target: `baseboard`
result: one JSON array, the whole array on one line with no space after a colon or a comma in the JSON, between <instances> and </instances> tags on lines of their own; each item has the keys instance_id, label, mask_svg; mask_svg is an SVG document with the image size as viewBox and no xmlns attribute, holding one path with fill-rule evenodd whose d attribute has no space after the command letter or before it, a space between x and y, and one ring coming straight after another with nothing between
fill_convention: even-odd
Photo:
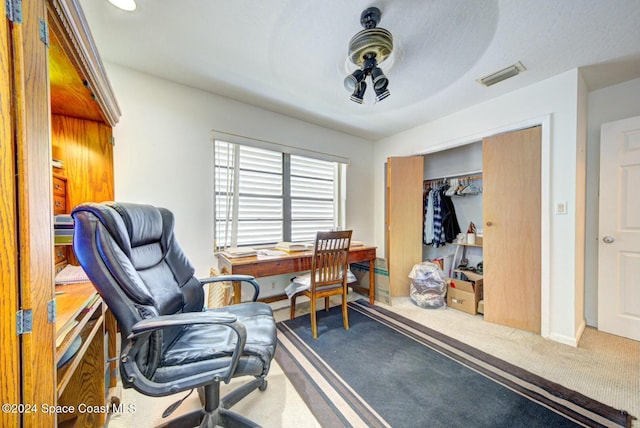
<instances>
[{"instance_id":1,"label":"baseboard","mask_svg":"<svg viewBox=\"0 0 640 428\"><path fill-rule=\"evenodd\" d=\"M586 327L586 323L584 319L583 319L577 329L575 337L572 337L555 333L551 333L549 336L549 339L561 343L574 347L578 347L579 342L584 331Z\"/></svg>"}]
</instances>

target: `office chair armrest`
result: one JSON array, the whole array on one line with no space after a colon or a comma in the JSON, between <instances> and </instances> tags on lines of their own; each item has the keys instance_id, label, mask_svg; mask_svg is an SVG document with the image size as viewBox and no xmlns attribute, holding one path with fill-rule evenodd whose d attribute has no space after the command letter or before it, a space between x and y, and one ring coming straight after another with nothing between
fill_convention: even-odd
<instances>
[{"instance_id":1,"label":"office chair armrest","mask_svg":"<svg viewBox=\"0 0 640 428\"><path fill-rule=\"evenodd\" d=\"M231 324L237 320L236 315L226 312L187 312L179 314L167 315L144 319L138 322L132 326L131 333L127 339L131 339L144 333L151 332L155 330L178 326L182 326L202 324Z\"/></svg>"},{"instance_id":2,"label":"office chair armrest","mask_svg":"<svg viewBox=\"0 0 640 428\"><path fill-rule=\"evenodd\" d=\"M220 275L222 276L211 277L200 279L199 280L202 285L206 284L218 282L229 281L234 281L247 282L251 284L254 289L254 293L252 297L251 301L257 301L258 295L259 295L260 287L253 276L247 275Z\"/></svg>"},{"instance_id":3,"label":"office chair armrest","mask_svg":"<svg viewBox=\"0 0 640 428\"><path fill-rule=\"evenodd\" d=\"M237 337L236 344L229 363L225 370L217 370L213 375L216 380L222 380L227 384L232 378L245 347L247 336L245 327L234 314L223 312L191 312L154 317L142 320L133 325L131 332L127 337L128 343L120 358L126 372L130 377L129 382L134 383L135 379L130 376L134 374L138 378L137 385L144 392L150 395L164 395L165 387L146 378L140 371L135 362L136 356L149 337L154 331L177 326L185 326L203 324L215 324L227 327L234 331ZM174 381L173 386L178 387L182 390L199 386L203 383L197 379L202 376L192 376L179 381ZM207 375L211 379L211 374Z\"/></svg>"}]
</instances>

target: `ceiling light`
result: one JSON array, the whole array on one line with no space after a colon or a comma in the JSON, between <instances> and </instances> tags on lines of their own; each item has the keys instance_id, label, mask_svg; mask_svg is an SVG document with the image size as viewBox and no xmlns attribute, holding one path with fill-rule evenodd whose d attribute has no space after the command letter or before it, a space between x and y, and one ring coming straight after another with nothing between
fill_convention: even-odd
<instances>
[{"instance_id":1,"label":"ceiling light","mask_svg":"<svg viewBox=\"0 0 640 428\"><path fill-rule=\"evenodd\" d=\"M354 71L351 75L347 76L344 81L345 88L349 91L353 91L360 82L366 77L364 72L359 69Z\"/></svg>"},{"instance_id":2,"label":"ceiling light","mask_svg":"<svg viewBox=\"0 0 640 428\"><path fill-rule=\"evenodd\" d=\"M374 67L372 70L371 74L371 78L374 85L374 89L386 89L386 88L388 84L388 78L383 74L382 70L378 67Z\"/></svg>"},{"instance_id":3,"label":"ceiling light","mask_svg":"<svg viewBox=\"0 0 640 428\"><path fill-rule=\"evenodd\" d=\"M136 5L135 0L108 0L109 2L118 8L127 11L133 11L136 9Z\"/></svg>"},{"instance_id":4,"label":"ceiling light","mask_svg":"<svg viewBox=\"0 0 640 428\"><path fill-rule=\"evenodd\" d=\"M350 99L355 102L361 104L363 103L363 97L366 90L366 84L364 81L360 81L355 87L354 91L351 96Z\"/></svg>"},{"instance_id":5,"label":"ceiling light","mask_svg":"<svg viewBox=\"0 0 640 428\"><path fill-rule=\"evenodd\" d=\"M381 17L381 11L375 7L370 7L362 12L360 22L364 29L356 34L350 41L348 50L349 60L360 68L345 78L344 83L346 89L353 92L350 98L353 101L361 104L366 87L365 80L367 76L371 76L372 85L377 94L376 101L380 101L390 95L387 88L389 81L378 65L386 60L393 50L393 37L388 30L376 27Z\"/></svg>"},{"instance_id":6,"label":"ceiling light","mask_svg":"<svg viewBox=\"0 0 640 428\"><path fill-rule=\"evenodd\" d=\"M479 83L487 87L491 86L502 81L515 76L526 70L524 66L521 62L517 62L517 63L491 74L477 80Z\"/></svg>"}]
</instances>

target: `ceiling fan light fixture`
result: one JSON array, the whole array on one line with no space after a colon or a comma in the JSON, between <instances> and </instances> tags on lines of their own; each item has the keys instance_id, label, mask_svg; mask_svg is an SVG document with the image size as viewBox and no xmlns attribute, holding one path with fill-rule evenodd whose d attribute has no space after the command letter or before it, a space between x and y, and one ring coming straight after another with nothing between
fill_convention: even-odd
<instances>
[{"instance_id":1,"label":"ceiling fan light fixture","mask_svg":"<svg viewBox=\"0 0 640 428\"><path fill-rule=\"evenodd\" d=\"M477 80L479 83L487 87L491 86L507 79L515 76L526 70L523 64L519 60L518 62L510 66L498 71L488 75Z\"/></svg>"},{"instance_id":2,"label":"ceiling fan light fixture","mask_svg":"<svg viewBox=\"0 0 640 428\"><path fill-rule=\"evenodd\" d=\"M349 75L345 78L344 83L345 88L349 91L354 91L356 87L366 76L363 70L358 69L354 71L351 75Z\"/></svg>"},{"instance_id":3,"label":"ceiling fan light fixture","mask_svg":"<svg viewBox=\"0 0 640 428\"><path fill-rule=\"evenodd\" d=\"M386 98L391 94L387 89L389 81L378 65L386 60L393 51L393 37L388 30L376 27L381 18L381 11L375 7L369 7L362 12L360 22L364 29L357 33L351 40L349 44L348 57L351 62L360 68L344 79L344 86L349 91L354 91L349 99L362 105L364 93L366 89L365 78L370 75L372 87L376 92L376 102Z\"/></svg>"},{"instance_id":4,"label":"ceiling fan light fixture","mask_svg":"<svg viewBox=\"0 0 640 428\"><path fill-rule=\"evenodd\" d=\"M366 91L366 84L363 80L356 85L356 86L354 91L350 97L350 100L359 104L362 104L365 91Z\"/></svg>"},{"instance_id":5,"label":"ceiling fan light fixture","mask_svg":"<svg viewBox=\"0 0 640 428\"><path fill-rule=\"evenodd\" d=\"M373 81L374 88L377 92L379 90L384 91L388 85L389 82L387 78L379 67L374 67L371 73L372 83Z\"/></svg>"},{"instance_id":6,"label":"ceiling fan light fixture","mask_svg":"<svg viewBox=\"0 0 640 428\"><path fill-rule=\"evenodd\" d=\"M381 101L386 98L390 95L390 91L387 89L386 88L386 84L384 88L379 90L374 88L376 95L375 101L377 102Z\"/></svg>"}]
</instances>

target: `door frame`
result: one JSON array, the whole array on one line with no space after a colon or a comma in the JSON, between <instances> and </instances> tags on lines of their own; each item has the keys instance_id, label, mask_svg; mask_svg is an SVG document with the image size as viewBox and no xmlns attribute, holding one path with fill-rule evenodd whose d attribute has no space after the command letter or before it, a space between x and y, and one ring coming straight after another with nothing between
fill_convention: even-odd
<instances>
[{"instance_id":1,"label":"door frame","mask_svg":"<svg viewBox=\"0 0 640 428\"><path fill-rule=\"evenodd\" d=\"M637 161L626 158L622 161L620 156L623 137L628 131L637 129L637 124L640 120L639 114L628 117L600 123L600 136L598 186L598 193L597 258L597 324L598 330L637 341L635 322L620 313L619 307L618 284L621 280L618 268L614 274L615 281L604 281L606 268L610 268L612 264L621 264L620 255L625 252L637 250L635 245L629 243L624 234L635 234L626 230L620 219L621 208L619 204L608 219L606 215L607 208L616 204L615 200L619 200L620 191L623 185L620 181L620 176L615 172L611 176L611 168L618 169L623 165L628 165ZM603 235L611 235L618 241L614 244L603 242ZM615 146L615 152L610 158L605 157L605 152L612 152ZM618 181L617 188L613 189L606 186L611 184Z\"/></svg>"},{"instance_id":2,"label":"door frame","mask_svg":"<svg viewBox=\"0 0 640 428\"><path fill-rule=\"evenodd\" d=\"M541 314L540 336L550 338L550 319L551 251L551 228L552 208L553 204L551 200L551 115L547 114L522 121L480 132L475 134L438 144L419 154L424 155L473 143L495 134L515 131L541 125L541 210L540 214L541 222ZM565 337L553 337L554 340L576 346L577 343L568 343ZM583 333L578 332L577 338Z\"/></svg>"}]
</instances>

